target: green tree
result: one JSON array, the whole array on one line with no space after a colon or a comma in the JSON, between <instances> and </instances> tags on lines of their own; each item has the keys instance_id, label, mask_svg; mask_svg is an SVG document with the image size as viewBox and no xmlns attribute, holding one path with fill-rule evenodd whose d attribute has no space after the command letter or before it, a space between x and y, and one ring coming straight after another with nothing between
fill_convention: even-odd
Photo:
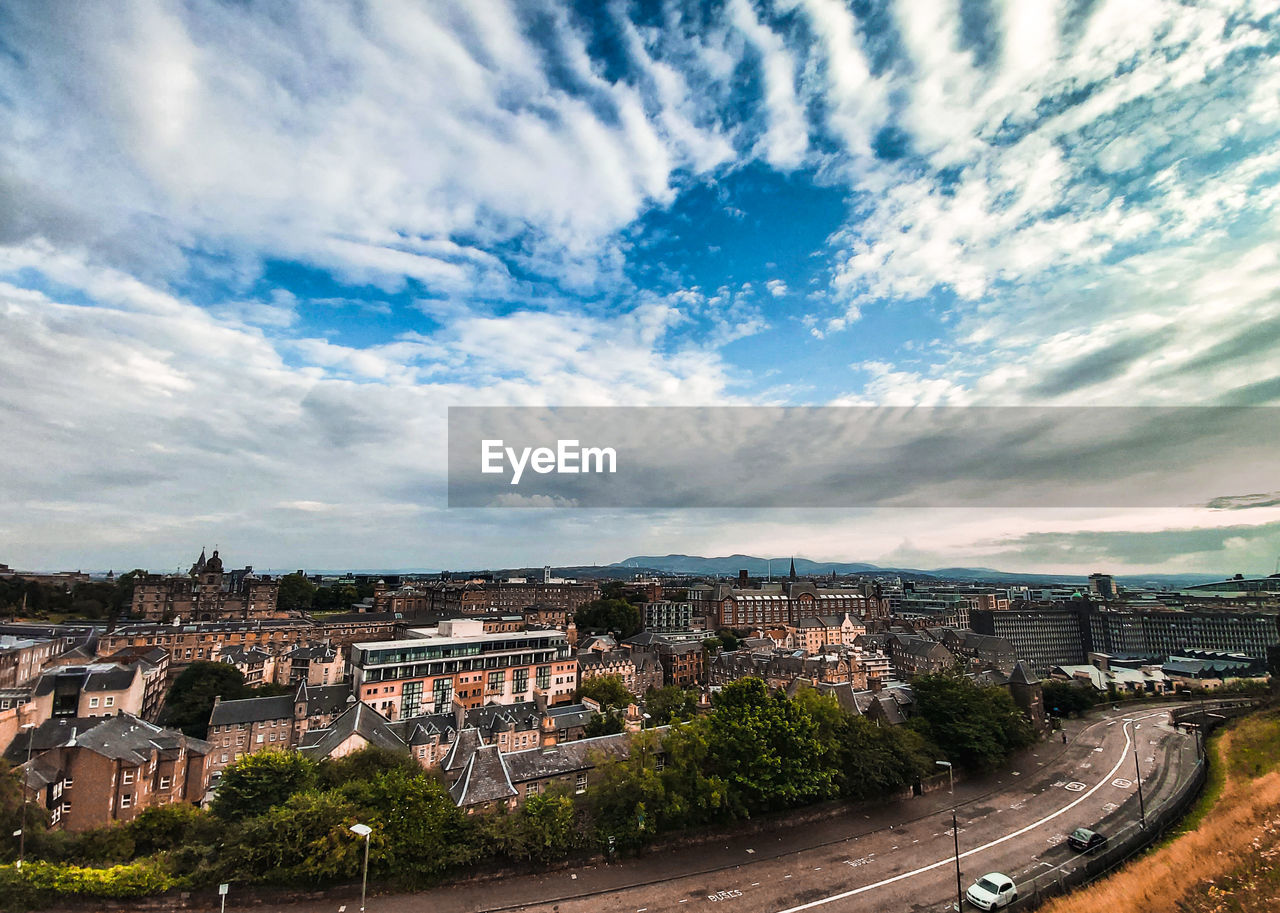
<instances>
[{"instance_id":1,"label":"green tree","mask_svg":"<svg viewBox=\"0 0 1280 913\"><path fill-rule=\"evenodd\" d=\"M1034 732L1024 719L1007 691L1001 688L980 686L964 676L926 675L913 679L912 686L918 714L910 724L934 743L951 760L971 770L990 770L1002 763L1015 751L1034 742Z\"/></svg>"},{"instance_id":2,"label":"green tree","mask_svg":"<svg viewBox=\"0 0 1280 913\"><path fill-rule=\"evenodd\" d=\"M1094 706L1100 699L1098 692L1090 685L1051 681L1043 685L1044 706L1053 714L1059 716L1079 715Z\"/></svg>"},{"instance_id":3,"label":"green tree","mask_svg":"<svg viewBox=\"0 0 1280 913\"><path fill-rule=\"evenodd\" d=\"M827 753L818 736L818 725L805 708L780 693L770 693L762 679L748 677L729 684L713 698L713 711L704 719L709 729L709 742L715 747L710 769L730 786L730 799L738 813L745 814L794 806L835 794L833 769L813 761Z\"/></svg>"},{"instance_id":4,"label":"green tree","mask_svg":"<svg viewBox=\"0 0 1280 913\"><path fill-rule=\"evenodd\" d=\"M516 860L527 860L543 864L564 858L583 845L583 830L578 809L565 787L560 785L542 794L528 795L523 805L513 812L496 814L487 822L493 844L497 851Z\"/></svg>"},{"instance_id":5,"label":"green tree","mask_svg":"<svg viewBox=\"0 0 1280 913\"><path fill-rule=\"evenodd\" d=\"M298 573L285 575L280 578L277 599L277 604L280 609L291 611L304 611L311 608L316 591L316 586L307 579L305 575Z\"/></svg>"},{"instance_id":6,"label":"green tree","mask_svg":"<svg viewBox=\"0 0 1280 913\"><path fill-rule=\"evenodd\" d=\"M650 714L654 725L665 725L674 721L683 721L692 719L696 714L698 697L695 691L684 689L674 685L657 688L650 688L644 699L645 710Z\"/></svg>"},{"instance_id":7,"label":"green tree","mask_svg":"<svg viewBox=\"0 0 1280 913\"><path fill-rule=\"evenodd\" d=\"M605 598L584 604L575 614L574 619L578 630L585 633L602 633L613 632L623 639L629 638L640 632L642 626L640 611L637 606L625 600Z\"/></svg>"},{"instance_id":8,"label":"green tree","mask_svg":"<svg viewBox=\"0 0 1280 913\"><path fill-rule=\"evenodd\" d=\"M422 767L407 753L371 745L343 757L325 759L319 762L317 770L317 783L323 788L336 788L352 781L372 781L382 774L394 771L400 771L410 775L422 774Z\"/></svg>"},{"instance_id":9,"label":"green tree","mask_svg":"<svg viewBox=\"0 0 1280 913\"><path fill-rule=\"evenodd\" d=\"M325 882L352 878L359 874L364 844L349 832L350 826L360 820L359 809L348 799L336 791L322 792L308 790L291 795L284 803L268 808L260 808L261 814L247 818L232 838L226 841L225 851L219 861L219 877L254 881ZM371 859L374 848L381 850L387 839L380 830L371 835Z\"/></svg>"},{"instance_id":10,"label":"green tree","mask_svg":"<svg viewBox=\"0 0 1280 913\"><path fill-rule=\"evenodd\" d=\"M149 807L128 823L127 828L133 841L136 855L143 856L194 844L215 844L225 832L224 822L207 811L187 803L180 802Z\"/></svg>"},{"instance_id":11,"label":"green tree","mask_svg":"<svg viewBox=\"0 0 1280 913\"><path fill-rule=\"evenodd\" d=\"M722 628L717 631L715 636L721 643L723 651L732 652L737 650L740 645L740 638L730 629L726 628Z\"/></svg>"},{"instance_id":12,"label":"green tree","mask_svg":"<svg viewBox=\"0 0 1280 913\"><path fill-rule=\"evenodd\" d=\"M633 737L631 749L625 759L614 756L597 758L587 796L587 804L600 845L609 849L611 837L614 850L629 850L641 846L661 829L663 815L668 803L662 775L657 769L657 743L652 733L642 733Z\"/></svg>"},{"instance_id":13,"label":"green tree","mask_svg":"<svg viewBox=\"0 0 1280 913\"><path fill-rule=\"evenodd\" d=\"M233 700L253 696L253 691L245 685L242 673L230 664L213 662L194 662L180 673L168 691L161 720L164 725L179 729L190 736L204 739L215 698Z\"/></svg>"},{"instance_id":14,"label":"green tree","mask_svg":"<svg viewBox=\"0 0 1280 913\"><path fill-rule=\"evenodd\" d=\"M457 808L439 780L422 772L396 768L379 773L370 780L355 780L342 787L339 793L358 809L364 821L374 828L377 841L371 848L370 871L386 876L393 875L413 886L433 880L453 866L473 861L476 856L475 824L463 811Z\"/></svg>"},{"instance_id":15,"label":"green tree","mask_svg":"<svg viewBox=\"0 0 1280 913\"><path fill-rule=\"evenodd\" d=\"M597 713L590 719L584 729L585 737L590 738L621 733L625 727L621 714L615 711L604 713Z\"/></svg>"},{"instance_id":16,"label":"green tree","mask_svg":"<svg viewBox=\"0 0 1280 913\"><path fill-rule=\"evenodd\" d=\"M236 821L262 814L266 810L283 804L294 794L310 789L316 782L316 763L296 752L273 749L269 749L244 756L226 769L218 785L212 811L219 817L228 821Z\"/></svg>"},{"instance_id":17,"label":"green tree","mask_svg":"<svg viewBox=\"0 0 1280 913\"><path fill-rule=\"evenodd\" d=\"M634 702L635 698L626 686L620 676L614 675L606 675L593 677L581 683L575 694L575 699L580 700L585 697L598 702L602 708L619 707L624 707Z\"/></svg>"}]
</instances>

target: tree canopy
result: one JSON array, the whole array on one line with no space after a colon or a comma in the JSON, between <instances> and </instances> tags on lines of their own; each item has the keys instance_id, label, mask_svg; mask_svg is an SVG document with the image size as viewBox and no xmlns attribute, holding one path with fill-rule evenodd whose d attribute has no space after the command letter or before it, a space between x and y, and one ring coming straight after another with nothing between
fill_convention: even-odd
<instances>
[{"instance_id":1,"label":"tree canopy","mask_svg":"<svg viewBox=\"0 0 1280 913\"><path fill-rule=\"evenodd\" d=\"M613 675L596 676L581 682L575 694L576 699L588 698L597 702L604 708L612 708L625 707L635 701L635 697L626 686L620 676Z\"/></svg>"},{"instance_id":2,"label":"tree canopy","mask_svg":"<svg viewBox=\"0 0 1280 913\"><path fill-rule=\"evenodd\" d=\"M217 696L226 701L255 696L255 691L245 684L242 673L230 664L214 662L194 662L179 674L167 694L161 720L164 725L179 729L189 736L205 739L210 715Z\"/></svg>"},{"instance_id":3,"label":"tree canopy","mask_svg":"<svg viewBox=\"0 0 1280 913\"><path fill-rule=\"evenodd\" d=\"M579 631L589 633L615 633L621 639L632 637L642 629L640 610L632 603L622 599L603 598L585 604L575 613L574 620Z\"/></svg>"},{"instance_id":4,"label":"tree canopy","mask_svg":"<svg viewBox=\"0 0 1280 913\"><path fill-rule=\"evenodd\" d=\"M1011 753L1032 743L1036 735L1008 694L1003 688L980 686L961 675L936 674L920 676L912 680L917 715L910 724L932 742L952 761L971 770L979 771L992 769L1004 761Z\"/></svg>"}]
</instances>

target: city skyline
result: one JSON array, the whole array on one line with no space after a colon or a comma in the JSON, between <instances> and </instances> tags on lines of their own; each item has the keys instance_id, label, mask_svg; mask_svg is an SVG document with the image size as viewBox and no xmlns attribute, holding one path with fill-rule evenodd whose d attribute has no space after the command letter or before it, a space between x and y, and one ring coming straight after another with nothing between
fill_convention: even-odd
<instances>
[{"instance_id":1,"label":"city skyline","mask_svg":"<svg viewBox=\"0 0 1280 913\"><path fill-rule=\"evenodd\" d=\"M916 567L989 566L1012 571L1270 573L1280 552L1280 494L1224 489L1220 501L1163 508L740 510L449 510L445 505L445 409L451 405L812 405L1257 406L1280 402L1280 265L1275 228L1280 200L1280 62L1266 3L1005 4L781 2L706 5L521 4L286 7L27 5L0 10L0 419L12 430L0 445L0 560L19 568L162 566L206 541L263 566L457 567L605 563L633 554L768 552Z\"/></svg>"}]
</instances>

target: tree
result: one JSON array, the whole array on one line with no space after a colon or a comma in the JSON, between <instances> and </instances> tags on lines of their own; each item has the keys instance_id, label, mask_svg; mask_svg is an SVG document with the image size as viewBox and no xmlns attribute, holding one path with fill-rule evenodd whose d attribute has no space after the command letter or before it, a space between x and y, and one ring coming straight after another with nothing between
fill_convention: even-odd
<instances>
[{"instance_id":1,"label":"tree","mask_svg":"<svg viewBox=\"0 0 1280 913\"><path fill-rule=\"evenodd\" d=\"M966 677L947 675L924 675L913 680L912 687L916 699L917 715L910 724L937 745L947 758L971 770L990 770L1002 763L1015 751L1032 743L1035 733L1024 719L1006 690L995 687L981 687Z\"/></svg>"},{"instance_id":2,"label":"tree","mask_svg":"<svg viewBox=\"0 0 1280 913\"><path fill-rule=\"evenodd\" d=\"M724 780L730 788L729 798L738 813L747 815L760 811L787 808L834 794L834 770L814 761L827 753L818 736L818 726L804 707L780 693L770 693L762 679L748 677L728 684L714 698L712 713L691 725L705 723L709 727L708 740L715 750L710 759L712 772Z\"/></svg>"},{"instance_id":3,"label":"tree","mask_svg":"<svg viewBox=\"0 0 1280 913\"><path fill-rule=\"evenodd\" d=\"M616 712L597 713L590 719L584 729L584 734L588 739L606 735L618 734L624 731L624 722L620 714Z\"/></svg>"},{"instance_id":4,"label":"tree","mask_svg":"<svg viewBox=\"0 0 1280 913\"><path fill-rule=\"evenodd\" d=\"M563 785L558 785L545 793L529 795L522 806L514 812L492 816L487 822L492 840L498 851L516 860L530 860L543 865L565 857L583 844L583 831L575 803Z\"/></svg>"},{"instance_id":5,"label":"tree","mask_svg":"<svg viewBox=\"0 0 1280 913\"><path fill-rule=\"evenodd\" d=\"M605 598L586 603L575 613L574 620L577 627L580 631L588 633L600 633L613 632L623 639L631 637L640 632L642 626L640 612L634 604L622 599L609 599Z\"/></svg>"},{"instance_id":6,"label":"tree","mask_svg":"<svg viewBox=\"0 0 1280 913\"><path fill-rule=\"evenodd\" d=\"M1043 684L1043 694L1044 706L1055 715L1062 716L1079 715L1094 706L1101 697L1091 685L1051 681Z\"/></svg>"},{"instance_id":7,"label":"tree","mask_svg":"<svg viewBox=\"0 0 1280 913\"><path fill-rule=\"evenodd\" d=\"M732 652L737 650L740 645L740 639L731 629L725 628L721 628L716 633L716 637L721 643L722 649L727 652Z\"/></svg>"},{"instance_id":8,"label":"tree","mask_svg":"<svg viewBox=\"0 0 1280 913\"><path fill-rule=\"evenodd\" d=\"M593 677L582 682L575 693L575 699L580 700L585 697L598 702L602 708L619 707L625 707L636 700L619 675L607 675Z\"/></svg>"},{"instance_id":9,"label":"tree","mask_svg":"<svg viewBox=\"0 0 1280 913\"><path fill-rule=\"evenodd\" d=\"M284 804L292 795L311 788L316 782L316 763L296 752L269 749L244 756L225 770L219 783L212 809L217 816L228 821L236 821L262 814L268 809Z\"/></svg>"},{"instance_id":10,"label":"tree","mask_svg":"<svg viewBox=\"0 0 1280 913\"><path fill-rule=\"evenodd\" d=\"M371 745L342 757L325 759L318 763L317 783L325 788L338 788L351 781L371 781L383 774L397 770L415 776L423 771L421 766L407 753Z\"/></svg>"},{"instance_id":11,"label":"tree","mask_svg":"<svg viewBox=\"0 0 1280 913\"><path fill-rule=\"evenodd\" d=\"M348 828L360 819L359 811L349 799L337 792L303 791L291 796L281 804L257 809L260 814L248 818L233 839L229 839L220 860L219 877L261 881L329 881L351 878L359 874L364 841L354 839ZM376 829L371 838L371 852L376 847L380 850L386 839L382 831Z\"/></svg>"},{"instance_id":12,"label":"tree","mask_svg":"<svg viewBox=\"0 0 1280 913\"><path fill-rule=\"evenodd\" d=\"M280 609L288 611L302 611L311 607L317 588L301 573L286 574L280 578L277 599L277 604Z\"/></svg>"},{"instance_id":13,"label":"tree","mask_svg":"<svg viewBox=\"0 0 1280 913\"><path fill-rule=\"evenodd\" d=\"M373 872L400 877L412 886L433 879L452 866L472 861L476 856L475 825L462 810L457 808L439 780L423 772L396 768L378 774L369 780L354 780L337 791L358 809L363 821L375 829L376 843L371 848L370 867Z\"/></svg>"},{"instance_id":14,"label":"tree","mask_svg":"<svg viewBox=\"0 0 1280 913\"><path fill-rule=\"evenodd\" d=\"M205 739L209 719L216 697L226 700L244 699L255 694L244 682L242 673L232 665L214 662L194 662L180 673L167 694L161 720L164 725L179 729L189 736Z\"/></svg>"},{"instance_id":15,"label":"tree","mask_svg":"<svg viewBox=\"0 0 1280 913\"><path fill-rule=\"evenodd\" d=\"M651 716L654 725L665 725L674 721L682 721L692 719L697 712L697 693L674 685L652 688L646 693L644 701L645 709Z\"/></svg>"}]
</instances>

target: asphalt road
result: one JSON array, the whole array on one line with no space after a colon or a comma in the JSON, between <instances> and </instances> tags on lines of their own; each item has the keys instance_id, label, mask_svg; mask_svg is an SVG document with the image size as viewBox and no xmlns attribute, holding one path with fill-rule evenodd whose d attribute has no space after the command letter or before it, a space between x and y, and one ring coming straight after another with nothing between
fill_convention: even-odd
<instances>
[{"instance_id":1,"label":"asphalt road","mask_svg":"<svg viewBox=\"0 0 1280 913\"><path fill-rule=\"evenodd\" d=\"M962 888L991 870L1011 875L1025 895L1038 879L1054 877L1055 867L1073 865L1077 855L1065 845L1065 834L1083 825L1113 836L1140 817L1134 766L1141 768L1143 798L1149 811L1168 798L1178 783L1189 777L1197 759L1194 736L1172 729L1167 706L1106 712L1068 723L1069 744L1048 741L1021 755L1001 774L957 784L954 796L943 791L798 827L779 826L764 833L732 837L717 843L662 852L619 863L442 888L417 894L370 897L368 913L471 913L515 909L532 913L689 913L696 909L717 913L853 913L857 911L939 911L952 909L956 898L955 840L958 836ZM354 913L359 903L346 898L283 909ZM960 827L954 837L950 826L953 807Z\"/></svg>"}]
</instances>

